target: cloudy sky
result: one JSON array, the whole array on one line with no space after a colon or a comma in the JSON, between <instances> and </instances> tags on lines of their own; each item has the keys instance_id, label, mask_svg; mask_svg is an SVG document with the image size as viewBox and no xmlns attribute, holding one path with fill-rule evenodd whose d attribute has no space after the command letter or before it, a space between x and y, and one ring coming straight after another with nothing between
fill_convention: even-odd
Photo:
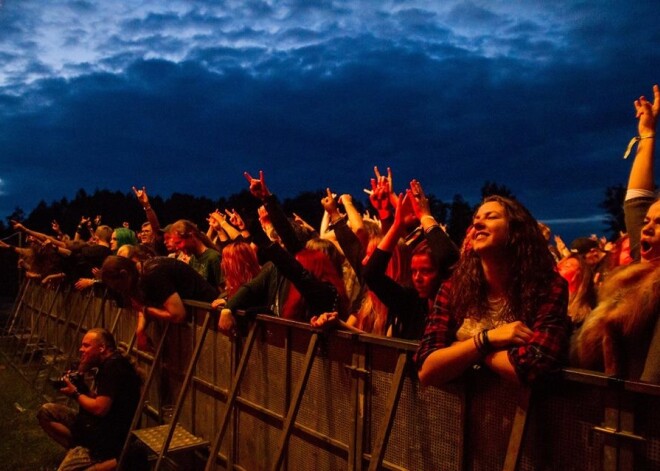
<instances>
[{"instance_id":1,"label":"cloudy sky","mask_svg":"<svg viewBox=\"0 0 660 471\"><path fill-rule=\"evenodd\" d=\"M122 1L0 0L0 217L8 215L17 205L29 212L38 201L73 197L78 188L129 191L132 185L146 185L150 193L166 196L175 191L218 198L246 188L241 172L265 170L270 189L283 197L328 186L337 192L361 195L375 166L392 168L398 189L413 177L421 180L426 190L447 201L457 192L475 204L485 180L508 185L539 219L549 221L557 231L598 231L599 204L607 186L625 182L630 163L620 158L636 129L632 101L641 94L651 95L651 85L660 81L660 7L652 1L415 1L247 0L213 1Z\"/></svg>"}]
</instances>

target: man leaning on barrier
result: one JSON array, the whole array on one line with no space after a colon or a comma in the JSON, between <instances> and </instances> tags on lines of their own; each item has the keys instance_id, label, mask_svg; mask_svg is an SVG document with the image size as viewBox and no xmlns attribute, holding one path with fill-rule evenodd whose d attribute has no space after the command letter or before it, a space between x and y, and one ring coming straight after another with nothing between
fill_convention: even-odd
<instances>
[{"instance_id":1,"label":"man leaning on barrier","mask_svg":"<svg viewBox=\"0 0 660 471\"><path fill-rule=\"evenodd\" d=\"M43 404L37 413L37 418L41 426L50 437L69 450L57 471L98 470L114 470L132 421L140 396L141 379L133 365L117 350L115 341L111 333L101 328L89 329L83 338L80 350L81 355L79 371L84 373L94 368L98 368L92 389L88 390L77 381L72 382L70 375L65 375L62 379L65 385L59 391L68 396L78 404L78 412L62 404L50 403Z\"/></svg>"}]
</instances>

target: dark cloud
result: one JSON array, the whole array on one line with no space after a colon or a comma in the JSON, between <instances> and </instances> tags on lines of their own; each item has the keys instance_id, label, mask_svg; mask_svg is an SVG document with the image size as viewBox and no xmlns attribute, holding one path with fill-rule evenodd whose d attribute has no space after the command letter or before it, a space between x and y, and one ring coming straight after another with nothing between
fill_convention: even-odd
<instances>
[{"instance_id":1,"label":"dark cloud","mask_svg":"<svg viewBox=\"0 0 660 471\"><path fill-rule=\"evenodd\" d=\"M281 3L246 2L229 9L220 4L196 2L188 9L175 4L135 17L122 17L103 39L92 44L98 59L66 63L59 77L49 62L36 55L8 75L13 82L0 91L0 143L2 147L0 209L8 214L17 203L29 210L38 200L72 196L79 187L129 190L132 184L147 185L151 193L187 192L216 198L244 189L243 171L264 169L272 189L284 196L327 186L360 198L375 165L393 168L399 189L412 178L420 178L426 190L447 201L459 192L474 203L485 180L507 185L538 217L551 220L594 217L606 186L624 182L630 165L620 158L627 141L636 131L631 102L659 79L660 40L654 20L643 3L632 17L615 6L564 2L540 15L531 6L518 12L504 4L461 3L447 11L404 5L394 10L350 11L347 3L302 1ZM73 47L86 33L73 29L63 36ZM14 62L21 60L12 49L0 48L0 56ZM20 82L20 74L52 78ZM89 16L98 5L87 4L80 10ZM13 21L17 39L25 23ZM27 50L38 51L38 44L29 43Z\"/></svg>"}]
</instances>

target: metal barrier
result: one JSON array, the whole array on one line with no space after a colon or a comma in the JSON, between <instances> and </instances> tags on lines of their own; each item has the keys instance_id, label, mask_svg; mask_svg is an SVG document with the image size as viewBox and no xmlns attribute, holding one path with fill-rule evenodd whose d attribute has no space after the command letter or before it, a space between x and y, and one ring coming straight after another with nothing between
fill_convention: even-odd
<instances>
[{"instance_id":1,"label":"metal barrier","mask_svg":"<svg viewBox=\"0 0 660 471\"><path fill-rule=\"evenodd\" d=\"M42 286L31 284L22 289L11 324L29 326L29 319L45 315L49 343L58 342L59 352L68 352L80 342L81 334L95 323L112 329L119 343L144 369L156 368L140 422L143 428L160 425L163 404L180 404L173 420L209 445L188 454L166 449L167 462L179 462L180 469L293 470L487 470L508 469L531 470L660 470L660 386L617 380L594 372L568 369L555 381L526 390L507 383L485 370L472 370L460 380L441 387L421 388L410 361L416 343L343 332L324 333L299 323L262 315L247 323L250 334L231 338L215 332L213 316L207 334L203 333L209 305L187 301L191 314L190 323L170 326L160 362L133 347L136 316L130 311L119 309L111 301L61 289L55 302ZM150 334L157 345L164 327L152 322ZM20 351L21 342L4 344ZM196 363L191 362L198 345L200 354Z\"/></svg>"}]
</instances>

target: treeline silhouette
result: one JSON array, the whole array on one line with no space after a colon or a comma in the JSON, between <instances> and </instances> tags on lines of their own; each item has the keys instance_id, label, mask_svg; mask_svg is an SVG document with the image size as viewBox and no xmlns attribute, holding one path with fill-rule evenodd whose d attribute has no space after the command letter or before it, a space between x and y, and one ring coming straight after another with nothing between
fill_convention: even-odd
<instances>
[{"instance_id":1,"label":"treeline silhouette","mask_svg":"<svg viewBox=\"0 0 660 471\"><path fill-rule=\"evenodd\" d=\"M102 223L114 227L120 227L126 221L132 229L137 231L146 219L143 210L131 190L125 193L119 191L97 190L90 194L81 188L73 199L62 198L49 204L42 200L27 216L19 206L6 218L6 222L0 221L0 237L15 245L18 241L11 237L13 233L9 220L18 220L30 228L41 232L52 233L51 224L55 219L65 234L73 235L82 216L92 217L102 215ZM244 191L214 200L204 196L176 193L166 198L156 195L149 195L150 202L163 226L183 218L191 220L204 230L208 227L206 219L214 209L234 209L246 218L254 216L260 203L246 190ZM471 221L472 215L478 202L470 203L457 193L450 202L444 202L430 193L429 198L433 215L441 223L446 225L448 234L455 243L460 244ZM319 227L323 214L320 199L326 195L325 188L312 191L304 191L294 197L283 199L282 204L287 214L296 213L315 227ZM607 225L613 238L624 228L622 209L622 203L625 186L607 187L604 199L600 206L608 213ZM15 254L3 249L0 253L0 295L11 296L16 292L18 276ZM481 188L481 198L495 194L515 198L511 190L506 186L494 182L486 181ZM371 208L366 196L362 202L354 194L356 207L362 212Z\"/></svg>"}]
</instances>

